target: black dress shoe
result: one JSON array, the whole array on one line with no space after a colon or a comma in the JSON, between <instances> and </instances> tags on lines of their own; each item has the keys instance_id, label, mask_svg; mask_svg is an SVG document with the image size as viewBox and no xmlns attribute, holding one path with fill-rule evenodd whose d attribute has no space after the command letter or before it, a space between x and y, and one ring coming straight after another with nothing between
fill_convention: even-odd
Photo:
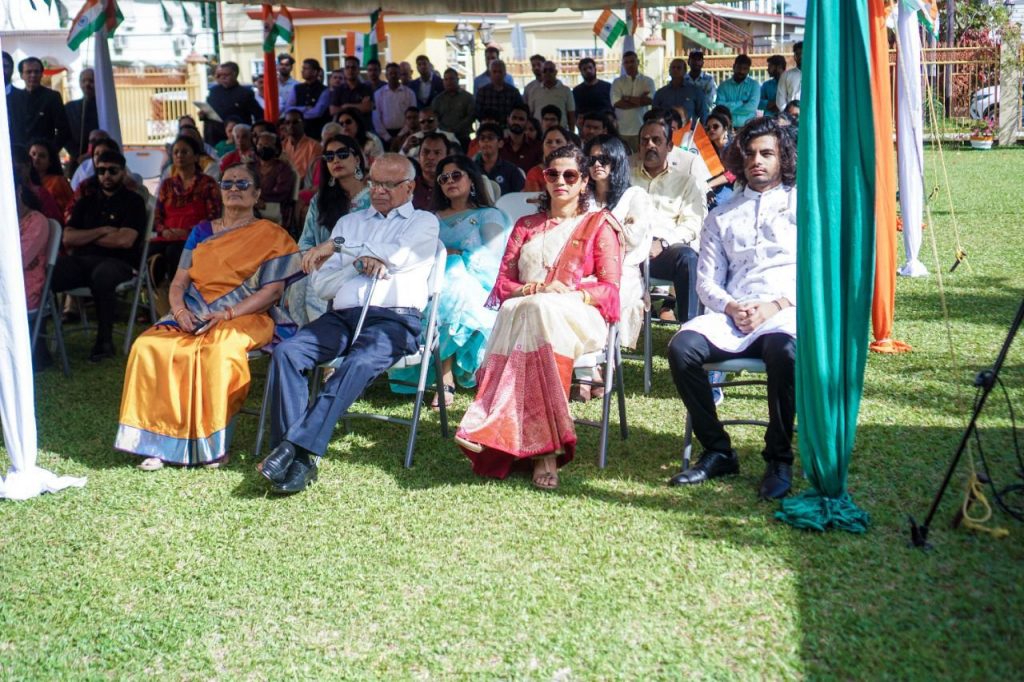
<instances>
[{"instance_id":1,"label":"black dress shoe","mask_svg":"<svg viewBox=\"0 0 1024 682\"><path fill-rule=\"evenodd\" d=\"M89 361L95 363L115 357L115 350L112 342L108 341L97 341L94 346L89 356Z\"/></svg>"},{"instance_id":2,"label":"black dress shoe","mask_svg":"<svg viewBox=\"0 0 1024 682\"><path fill-rule=\"evenodd\" d=\"M772 460L767 462L765 471L759 487L759 498L763 500L778 499L785 497L791 488L792 468L790 464Z\"/></svg>"},{"instance_id":3,"label":"black dress shoe","mask_svg":"<svg viewBox=\"0 0 1024 682\"><path fill-rule=\"evenodd\" d=\"M729 475L739 474L739 464L738 457L735 452L726 453L714 451L706 451L700 457L697 463L689 469L683 470L670 479L669 485L673 486L698 484L714 478Z\"/></svg>"},{"instance_id":4,"label":"black dress shoe","mask_svg":"<svg viewBox=\"0 0 1024 682\"><path fill-rule=\"evenodd\" d=\"M304 491L318 476L318 468L306 457L297 457L292 462L287 472L287 476L285 480L272 486L270 491L276 494L294 494Z\"/></svg>"},{"instance_id":5,"label":"black dress shoe","mask_svg":"<svg viewBox=\"0 0 1024 682\"><path fill-rule=\"evenodd\" d=\"M283 441L256 467L261 475L272 483L282 483L288 477L289 469L297 453L297 447L289 441Z\"/></svg>"}]
</instances>

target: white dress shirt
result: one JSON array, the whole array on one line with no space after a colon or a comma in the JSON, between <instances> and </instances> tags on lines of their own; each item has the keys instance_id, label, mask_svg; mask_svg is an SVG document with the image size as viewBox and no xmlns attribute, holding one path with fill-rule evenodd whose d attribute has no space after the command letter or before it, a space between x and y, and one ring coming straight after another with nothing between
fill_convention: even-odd
<instances>
[{"instance_id":1,"label":"white dress shirt","mask_svg":"<svg viewBox=\"0 0 1024 682\"><path fill-rule=\"evenodd\" d=\"M747 188L710 214L703 228L698 266L696 291L709 312L686 323L682 328L699 332L720 349L735 352L742 351L756 339L767 333L783 333L796 337L796 295L797 263L796 188L781 185L763 193ZM730 302L773 301L784 297L793 305L778 312L749 334L741 333L724 310Z\"/></svg>"},{"instance_id":2,"label":"white dress shirt","mask_svg":"<svg viewBox=\"0 0 1024 682\"><path fill-rule=\"evenodd\" d=\"M356 258L367 256L381 260L387 267L390 276L377 282L371 305L390 308L401 307L424 309L428 298L428 281L439 239L439 224L437 218L429 212L414 209L411 199L385 216L372 207L343 216L332 230L331 239L344 236L346 249L353 253L334 253L311 277L311 284L319 297L333 300L333 308L337 310L363 306L369 291L370 279L354 268Z\"/></svg>"},{"instance_id":3,"label":"white dress shirt","mask_svg":"<svg viewBox=\"0 0 1024 682\"><path fill-rule=\"evenodd\" d=\"M780 112L783 111L788 103L793 100L800 100L801 94L802 74L800 68L795 67L785 71L781 77L777 89L776 104Z\"/></svg>"},{"instance_id":4,"label":"white dress shirt","mask_svg":"<svg viewBox=\"0 0 1024 682\"><path fill-rule=\"evenodd\" d=\"M639 73L634 79L624 74L613 81L611 89L611 101L613 105L625 96L637 97L645 95L653 99L656 88L653 79ZM626 109L615 108L615 113L620 133L627 136L637 135L643 124L643 115L650 109L650 105Z\"/></svg>"}]
</instances>

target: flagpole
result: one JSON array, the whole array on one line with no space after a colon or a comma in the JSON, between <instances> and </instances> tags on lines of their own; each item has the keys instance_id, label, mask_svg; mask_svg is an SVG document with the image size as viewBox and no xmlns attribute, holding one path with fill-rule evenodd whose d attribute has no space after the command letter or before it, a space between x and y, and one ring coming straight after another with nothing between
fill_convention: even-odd
<instances>
[{"instance_id":1,"label":"flagpole","mask_svg":"<svg viewBox=\"0 0 1024 682\"><path fill-rule=\"evenodd\" d=\"M123 144L116 95L116 90L109 50L108 35L108 30L104 27L94 35L94 70L96 93L97 115L99 126L109 134L119 144Z\"/></svg>"},{"instance_id":2,"label":"flagpole","mask_svg":"<svg viewBox=\"0 0 1024 682\"><path fill-rule=\"evenodd\" d=\"M275 122L279 116L278 86L276 64L272 44L268 50L265 40L264 49L264 120ZM272 6L268 4L262 4L265 37L271 31L274 20Z\"/></svg>"}]
</instances>

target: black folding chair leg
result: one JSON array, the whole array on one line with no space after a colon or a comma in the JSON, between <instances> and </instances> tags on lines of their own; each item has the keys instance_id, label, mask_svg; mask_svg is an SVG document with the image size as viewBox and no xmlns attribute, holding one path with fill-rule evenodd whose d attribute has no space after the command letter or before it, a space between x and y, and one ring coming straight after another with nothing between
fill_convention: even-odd
<instances>
[{"instance_id":1,"label":"black folding chair leg","mask_svg":"<svg viewBox=\"0 0 1024 682\"><path fill-rule=\"evenodd\" d=\"M626 407L624 389L624 381L621 357L621 349L616 345L616 358L614 371L615 375L614 388L616 393L618 406L620 431L622 439L627 440L629 433L626 412Z\"/></svg>"},{"instance_id":2,"label":"black folding chair leg","mask_svg":"<svg viewBox=\"0 0 1024 682\"><path fill-rule=\"evenodd\" d=\"M269 404L271 392L273 356L271 356L268 365L267 376L265 382L258 423L257 438L255 448L255 457L260 458L265 433L267 413L269 408Z\"/></svg>"},{"instance_id":3,"label":"black folding chair leg","mask_svg":"<svg viewBox=\"0 0 1024 682\"><path fill-rule=\"evenodd\" d=\"M693 432L692 419L688 411L686 414L684 433L684 444L682 456L682 470L690 469L690 464L692 457L692 448Z\"/></svg>"},{"instance_id":4,"label":"black folding chair leg","mask_svg":"<svg viewBox=\"0 0 1024 682\"><path fill-rule=\"evenodd\" d=\"M450 436L448 423L448 419L446 401L446 397L443 392L443 380L441 379L443 370L443 364L440 356L439 345L434 350L432 354L434 359L436 383L438 387L442 392L438 394L439 413L441 426L442 437L447 438Z\"/></svg>"}]
</instances>

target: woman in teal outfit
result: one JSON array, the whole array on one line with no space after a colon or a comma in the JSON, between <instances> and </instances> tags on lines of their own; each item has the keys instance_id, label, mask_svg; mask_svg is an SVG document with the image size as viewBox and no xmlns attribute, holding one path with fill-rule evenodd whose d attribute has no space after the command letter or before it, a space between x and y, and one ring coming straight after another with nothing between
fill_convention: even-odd
<instances>
[{"instance_id":1,"label":"woman in teal outfit","mask_svg":"<svg viewBox=\"0 0 1024 682\"><path fill-rule=\"evenodd\" d=\"M340 218L348 213L364 209L370 206L370 195L367 185L368 170L366 162L357 142L351 136L337 135L327 139L321 159L320 186L310 203L298 244L302 253L328 240L335 225ZM307 286L308 279L304 279L289 288L287 298L288 310L293 320L301 326L316 319L326 312L329 302L317 297L311 287Z\"/></svg>"},{"instance_id":2,"label":"woman in teal outfit","mask_svg":"<svg viewBox=\"0 0 1024 682\"><path fill-rule=\"evenodd\" d=\"M485 302L494 284L510 229L509 220L501 211L493 207L482 176L473 161L465 155L452 155L440 161L432 204L440 223L440 237L448 250L445 278L438 311L445 404L451 404L456 383L465 388L475 387L477 370L483 360L488 337L498 312L485 307ZM418 379L418 367L391 371L390 377L414 384ZM403 393L414 393L414 388L392 384L393 391ZM437 407L440 396L434 396L433 406ZM433 368L431 364L429 381L433 381Z\"/></svg>"}]
</instances>

